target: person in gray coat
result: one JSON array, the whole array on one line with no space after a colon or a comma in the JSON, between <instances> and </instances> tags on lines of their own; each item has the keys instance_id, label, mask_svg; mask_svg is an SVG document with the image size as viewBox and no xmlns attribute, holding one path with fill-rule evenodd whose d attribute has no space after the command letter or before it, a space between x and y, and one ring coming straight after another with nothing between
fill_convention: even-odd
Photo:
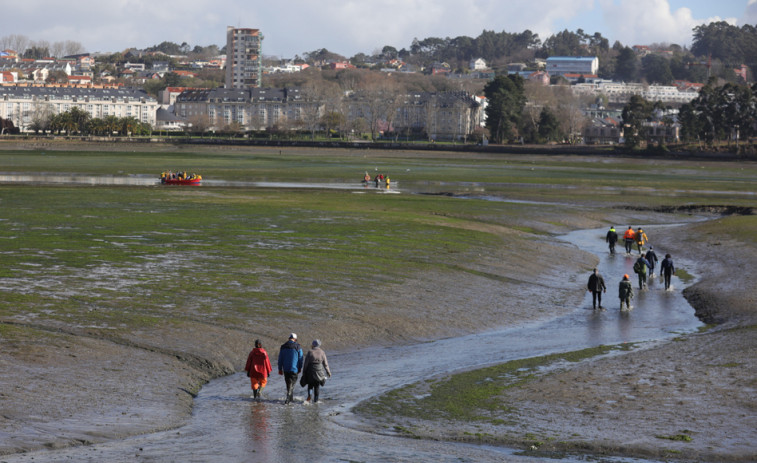
<instances>
[{"instance_id":1,"label":"person in gray coat","mask_svg":"<svg viewBox=\"0 0 757 463\"><path fill-rule=\"evenodd\" d=\"M303 387L307 385L308 389L308 395L306 401L311 401L311 389L312 393L313 404L319 402L319 388L325 384L327 378L331 378L331 373L325 352L321 348L321 341L317 339L312 342L312 348L306 355L304 361L302 377L300 383Z\"/></svg>"}]
</instances>

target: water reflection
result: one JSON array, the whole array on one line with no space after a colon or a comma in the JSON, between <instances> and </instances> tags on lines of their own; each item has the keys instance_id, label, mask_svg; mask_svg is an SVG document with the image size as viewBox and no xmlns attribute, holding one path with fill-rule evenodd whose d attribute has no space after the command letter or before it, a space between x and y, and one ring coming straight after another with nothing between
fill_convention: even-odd
<instances>
[{"instance_id":1,"label":"water reflection","mask_svg":"<svg viewBox=\"0 0 757 463\"><path fill-rule=\"evenodd\" d=\"M272 442L269 437L273 432L269 420L270 411L267 410L268 404L264 402L251 401L249 405L249 409L248 420L245 427L247 431L247 437L244 441L248 453L252 453L266 461L273 461L272 457L275 453L272 447Z\"/></svg>"},{"instance_id":2,"label":"water reflection","mask_svg":"<svg viewBox=\"0 0 757 463\"><path fill-rule=\"evenodd\" d=\"M67 175L57 174L0 174L0 183L21 183L44 184L92 185L136 186L158 185L160 182L158 178L154 176L95 176L68 174Z\"/></svg>"}]
</instances>

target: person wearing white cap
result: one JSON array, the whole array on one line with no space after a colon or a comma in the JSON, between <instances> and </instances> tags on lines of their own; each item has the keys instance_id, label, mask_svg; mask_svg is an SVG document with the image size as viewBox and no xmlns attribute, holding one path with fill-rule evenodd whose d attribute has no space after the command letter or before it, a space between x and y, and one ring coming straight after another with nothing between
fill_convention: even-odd
<instances>
[{"instance_id":1,"label":"person wearing white cap","mask_svg":"<svg viewBox=\"0 0 757 463\"><path fill-rule=\"evenodd\" d=\"M291 333L287 342L281 346L278 357L278 371L279 375L284 375L287 389L287 395L285 401L285 405L293 401L293 394L295 385L296 385L298 376L302 369L303 363L303 352L300 346L297 342L297 337L296 333Z\"/></svg>"}]
</instances>

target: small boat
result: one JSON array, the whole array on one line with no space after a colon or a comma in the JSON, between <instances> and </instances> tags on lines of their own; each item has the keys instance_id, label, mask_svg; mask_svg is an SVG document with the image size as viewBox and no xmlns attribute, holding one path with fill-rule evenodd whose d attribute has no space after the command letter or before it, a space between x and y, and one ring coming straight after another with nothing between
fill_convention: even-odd
<instances>
[{"instance_id":1,"label":"small boat","mask_svg":"<svg viewBox=\"0 0 757 463\"><path fill-rule=\"evenodd\" d=\"M202 176L195 174L187 175L185 172L181 173L163 172L160 177L161 184L176 185L194 185L199 184L202 180Z\"/></svg>"}]
</instances>

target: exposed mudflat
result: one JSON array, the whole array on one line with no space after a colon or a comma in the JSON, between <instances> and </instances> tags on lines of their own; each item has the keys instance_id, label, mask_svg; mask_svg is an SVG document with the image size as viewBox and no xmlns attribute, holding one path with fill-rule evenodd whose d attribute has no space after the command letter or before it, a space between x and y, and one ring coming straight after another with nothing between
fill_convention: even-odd
<instances>
[{"instance_id":1,"label":"exposed mudflat","mask_svg":"<svg viewBox=\"0 0 757 463\"><path fill-rule=\"evenodd\" d=\"M684 294L704 322L720 324L700 333L685 335L670 341L658 342L628 353L590 360L546 374L524 385L507 389L501 399L517 408L517 417L502 415L503 425L486 428L488 437L481 438L481 424L468 422L436 423L425 421L399 420L405 426L412 426L415 434L429 438L496 443L528 448L529 443L521 438L525 432L539 443L532 453L536 456L562 452L619 455L668 460L705 461L756 461L757 454L757 335L753 271L757 266L757 251L751 246L700 230L701 223L685 227L686 233L700 238L695 240L681 240L681 228L655 234L655 247L672 253L679 269L687 269L700 276L699 282L685 289ZM609 310L619 310L613 293L605 304Z\"/></svg>"},{"instance_id":2,"label":"exposed mudflat","mask_svg":"<svg viewBox=\"0 0 757 463\"><path fill-rule=\"evenodd\" d=\"M547 238L533 241L532 249L502 247L477 257L471 265L480 276L471 275L462 286L443 269L412 276L403 283L376 285L376 296L366 299L363 295L342 293L331 309L336 315L330 318L270 319L234 330L197 320L145 328L139 332L117 333L111 339L98 330L47 321L37 326L32 318L20 317L10 320L2 340L3 348L0 370L14 373L0 376L0 398L3 404L0 419L0 454L101 442L175 427L186 421L191 411L193 396L207 380L241 370L253 339L260 338L274 353L287 332L328 333L329 353L364 347L406 344L476 332L489 327L509 325L559 315L569 310L563 300L570 298L575 289L561 284L567 268L571 275L596 263L594 255L577 252ZM528 300L531 310L523 310L522 300Z\"/></svg>"},{"instance_id":3,"label":"exposed mudflat","mask_svg":"<svg viewBox=\"0 0 757 463\"><path fill-rule=\"evenodd\" d=\"M106 334L96 326L71 326L63 320L39 322L31 317L4 318L0 340L0 454L6 455L33 450L108 441L132 435L174 428L185 422L192 411L193 396L209 379L241 370L252 340L260 337L266 346L278 346L288 331L327 333L330 354L368 347L406 344L482 331L482 327L507 326L566 313L566 303L583 287L585 270L595 264L597 258L542 237L533 240L530 249L503 247L464 262L477 272L461 285L442 270L409 276L403 284L377 284L376 295L346 294L334 302L333 317L270 318L250 321L233 330L202 319L150 326L139 332ZM567 429L577 436L543 446L587 452L708 461L757 461L757 342L753 269L757 268L757 248L718 235L698 234L696 224L689 231L696 239L660 233L654 244L673 253L679 268L695 269L701 280L683 292L703 320L720 324L714 329L618 356L589 361L510 390L502 400L517 401L522 412L518 426L545 435L563 435ZM571 214L569 226L577 228L603 227L608 219L618 224L663 222L659 212L623 210L611 218L588 211ZM455 423L453 427L441 423L427 435L436 439L462 439L467 423ZM692 436L692 441L670 440L680 433ZM528 226L533 217L521 217L520 225ZM565 231L556 225L554 233Z\"/></svg>"}]
</instances>

